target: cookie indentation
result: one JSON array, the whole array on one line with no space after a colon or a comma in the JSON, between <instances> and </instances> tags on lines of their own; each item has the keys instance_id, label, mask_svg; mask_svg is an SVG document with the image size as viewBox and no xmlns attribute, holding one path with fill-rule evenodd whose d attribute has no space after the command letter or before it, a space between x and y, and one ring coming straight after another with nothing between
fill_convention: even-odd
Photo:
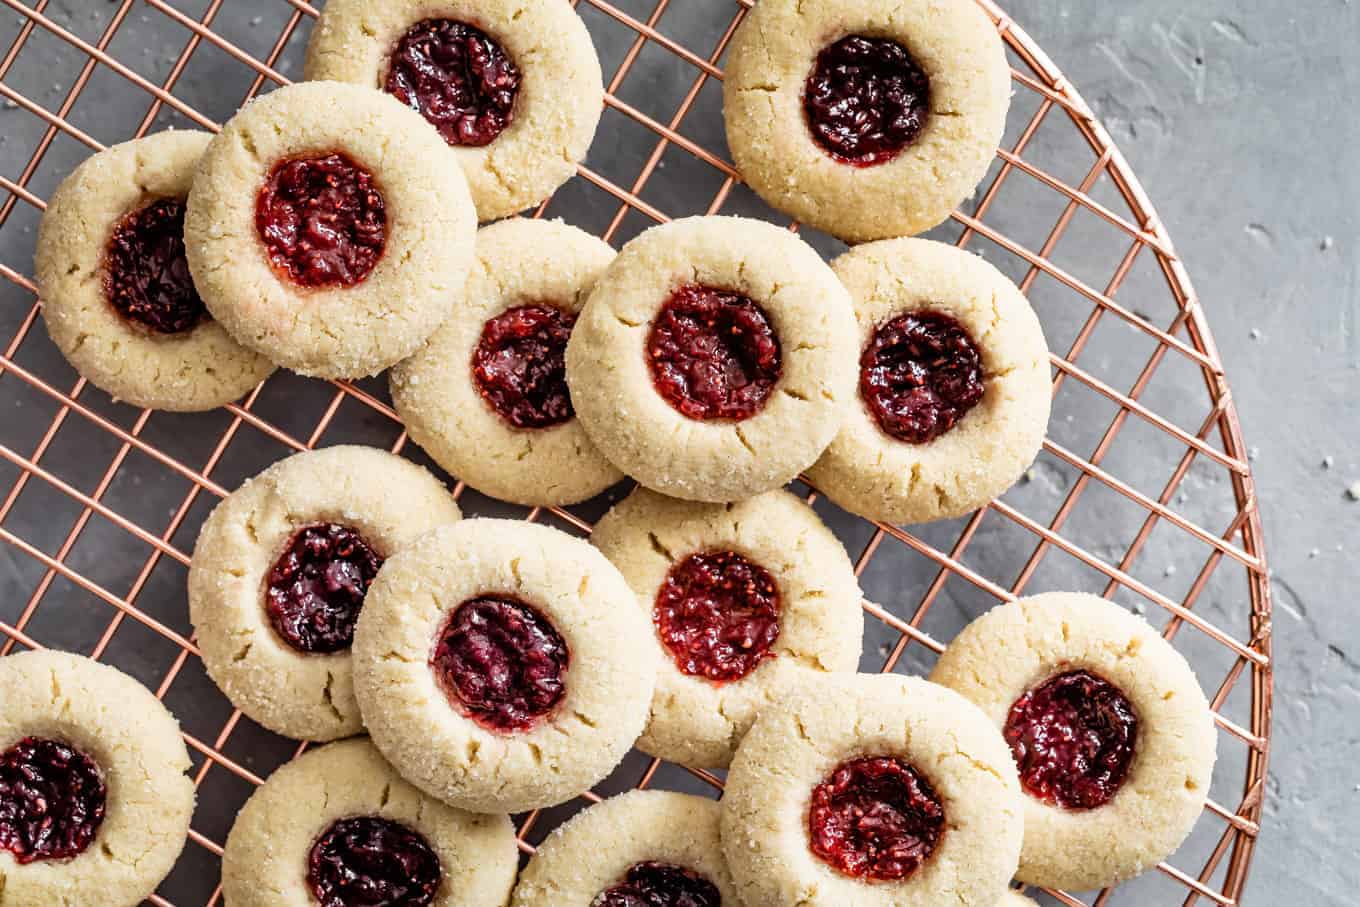
<instances>
[{"instance_id":1,"label":"cookie indentation","mask_svg":"<svg viewBox=\"0 0 1360 907\"><path fill-rule=\"evenodd\" d=\"M124 215L113 228L105 254L104 281L105 294L113 308L124 318L159 334L176 334L190 330L207 317L206 308L195 288L188 268L183 234L185 207L182 199L161 199Z\"/></svg>"},{"instance_id":2,"label":"cookie indentation","mask_svg":"<svg viewBox=\"0 0 1360 907\"><path fill-rule=\"evenodd\" d=\"M25 737L0 754L0 848L10 852L19 864L71 858L83 853L97 835L105 815L106 787L98 766L88 755L67 744L47 738Z\"/></svg>"},{"instance_id":3,"label":"cookie indentation","mask_svg":"<svg viewBox=\"0 0 1360 907\"><path fill-rule=\"evenodd\" d=\"M671 568L657 594L652 616L659 636L680 671L719 683L741 679L754 670L763 659L775 656L770 650L780 631L781 594L773 577L762 566L733 551L692 554Z\"/></svg>"},{"instance_id":4,"label":"cookie indentation","mask_svg":"<svg viewBox=\"0 0 1360 907\"><path fill-rule=\"evenodd\" d=\"M455 609L439 636L430 664L449 698L460 710L486 729L505 733L530 729L565 696L564 676L569 660L568 646L550 620L531 606L509 595L485 595L466 601Z\"/></svg>"},{"instance_id":5,"label":"cookie indentation","mask_svg":"<svg viewBox=\"0 0 1360 907\"><path fill-rule=\"evenodd\" d=\"M365 280L380 259L386 244L387 218L384 199L372 174L345 153L335 152L323 155L286 159L275 164L256 198L256 227L274 269L295 283L307 288L352 286Z\"/></svg>"},{"instance_id":6,"label":"cookie indentation","mask_svg":"<svg viewBox=\"0 0 1360 907\"><path fill-rule=\"evenodd\" d=\"M364 907L381 904L396 907L423 907L433 903L443 873L438 857L424 837L401 823L374 816L360 816L337 820L316 840L309 853L307 883L320 907Z\"/></svg>"},{"instance_id":7,"label":"cookie indentation","mask_svg":"<svg viewBox=\"0 0 1360 907\"><path fill-rule=\"evenodd\" d=\"M853 165L867 167L887 162L917 140L926 122L929 106L929 78L904 47L892 39L849 35L821 49L804 87L804 108L808 125L817 144L834 158Z\"/></svg>"},{"instance_id":8,"label":"cookie indentation","mask_svg":"<svg viewBox=\"0 0 1360 907\"><path fill-rule=\"evenodd\" d=\"M591 903L591 907L721 907L721 895L716 886L703 876L691 870L671 864L653 861L638 862L628 869L622 882L603 891Z\"/></svg>"},{"instance_id":9,"label":"cookie indentation","mask_svg":"<svg viewBox=\"0 0 1360 907\"><path fill-rule=\"evenodd\" d=\"M782 357L779 339L765 311L754 300L739 294L709 286L687 285L675 290L654 318L647 342L648 359L655 388L669 404L682 414L694 420L726 419L737 421L752 417L763 408L782 372Z\"/></svg>"},{"instance_id":10,"label":"cookie indentation","mask_svg":"<svg viewBox=\"0 0 1360 907\"><path fill-rule=\"evenodd\" d=\"M955 318L937 311L907 312L877 326L860 359L860 393L880 429L893 438L915 444L927 443L949 431L982 399L985 391L980 351L967 330Z\"/></svg>"},{"instance_id":11,"label":"cookie indentation","mask_svg":"<svg viewBox=\"0 0 1360 907\"><path fill-rule=\"evenodd\" d=\"M565 377L565 349L577 316L551 305L533 304L512 308L488 320L485 324L473 356L472 371L478 391L490 407L506 422L515 428L528 429L548 428L568 421L575 416Z\"/></svg>"},{"instance_id":12,"label":"cookie indentation","mask_svg":"<svg viewBox=\"0 0 1360 907\"><path fill-rule=\"evenodd\" d=\"M300 529L295 533L267 576L266 609L271 623L278 635L293 648L304 653L327 654L348 649L352 644L355 626L369 586L384 561L357 531L339 524L325 523Z\"/></svg>"},{"instance_id":13,"label":"cookie indentation","mask_svg":"<svg viewBox=\"0 0 1360 907\"><path fill-rule=\"evenodd\" d=\"M1110 802L1125 781L1133 758L1139 719L1131 703L1116 686L1089 671L1079 670L1064 672L1027 691L1012 704L1003 732L1015 759L1023 787L1035 798L1072 810L1093 809Z\"/></svg>"},{"instance_id":14,"label":"cookie indentation","mask_svg":"<svg viewBox=\"0 0 1360 907\"><path fill-rule=\"evenodd\" d=\"M847 876L885 881L907 879L928 859L945 833L945 816L942 801L927 780L911 765L898 757L862 757L842 763L813 789L809 814L810 848L819 858Z\"/></svg>"},{"instance_id":15,"label":"cookie indentation","mask_svg":"<svg viewBox=\"0 0 1360 907\"><path fill-rule=\"evenodd\" d=\"M428 19L412 25L392 50L384 89L427 119L451 146L485 146L497 138L513 121L515 102L521 82L521 72L499 42L474 26L449 19Z\"/></svg>"}]
</instances>

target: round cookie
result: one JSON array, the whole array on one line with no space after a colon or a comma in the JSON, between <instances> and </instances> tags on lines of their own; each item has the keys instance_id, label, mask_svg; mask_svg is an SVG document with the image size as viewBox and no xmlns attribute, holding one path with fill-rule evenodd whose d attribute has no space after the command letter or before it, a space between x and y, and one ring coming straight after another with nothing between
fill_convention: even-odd
<instances>
[{"instance_id":1,"label":"round cookie","mask_svg":"<svg viewBox=\"0 0 1360 907\"><path fill-rule=\"evenodd\" d=\"M426 117L453 148L466 176L480 221L496 220L539 204L576 173L577 163L585 159L603 110L604 94L600 64L587 29L570 4L555 0L390 0L377 4L364 0L331 0L324 8L308 44L305 69L307 79L330 79L383 89ZM469 85L468 72L475 72L478 81Z\"/></svg>"},{"instance_id":2,"label":"round cookie","mask_svg":"<svg viewBox=\"0 0 1360 907\"><path fill-rule=\"evenodd\" d=\"M748 184L772 206L851 243L921 233L941 223L983 178L1002 137L1011 90L1009 65L997 30L974 0L850 0L810 5L798 0L763 0L747 16L733 38L723 85L726 132L735 164Z\"/></svg>"},{"instance_id":3,"label":"round cookie","mask_svg":"<svg viewBox=\"0 0 1360 907\"><path fill-rule=\"evenodd\" d=\"M188 754L175 718L143 685L116 669L77 655L52 651L32 651L0 658L0 863L0 899L6 907L80 907L97 904L113 907L135 907L151 894L170 871L185 845L195 801Z\"/></svg>"},{"instance_id":4,"label":"round cookie","mask_svg":"<svg viewBox=\"0 0 1360 907\"><path fill-rule=\"evenodd\" d=\"M574 415L565 380L564 354L568 336L591 288L615 254L605 242L559 221L512 219L481 228L477 236L478 264L468 282L467 301L419 351L393 369L390 377L393 402L412 438L446 470L489 496L530 506L572 505L598 494L624 477L597 451Z\"/></svg>"},{"instance_id":5,"label":"round cookie","mask_svg":"<svg viewBox=\"0 0 1360 907\"><path fill-rule=\"evenodd\" d=\"M1215 763L1216 735L1211 711L1194 674L1182 656L1144 620L1108 601L1090 594L1053 591L995 608L966 627L940 657L930 679L955 689L983 710L992 726L1002 729L1018 762L1024 802L1025 841L1017 877L1028 884L1083 890L1099 888L1133 877L1172 853L1189 833L1203 808ZM1080 741L1070 752L1045 741L1066 739ZM1073 759L1088 767L1071 772Z\"/></svg>"},{"instance_id":6,"label":"round cookie","mask_svg":"<svg viewBox=\"0 0 1360 907\"><path fill-rule=\"evenodd\" d=\"M639 488L598 521L590 540L617 566L636 594L637 602L653 625L650 640L660 667L648 727L636 746L652 755L694 767L725 768L760 709L775 701L794 681L823 672L853 672L858 665L863 636L862 596L853 567L841 543L803 500L781 489L728 505L685 502Z\"/></svg>"},{"instance_id":7,"label":"round cookie","mask_svg":"<svg viewBox=\"0 0 1360 907\"><path fill-rule=\"evenodd\" d=\"M1046 343L1037 317L1017 287L987 261L953 246L924 239L896 239L864 244L838 257L831 266L853 297L858 322L859 390L835 439L807 474L810 481L838 505L861 516L889 523L918 523L959 516L982 506L1011 486L1032 463L1044 440L1052 393Z\"/></svg>"},{"instance_id":8,"label":"round cookie","mask_svg":"<svg viewBox=\"0 0 1360 907\"><path fill-rule=\"evenodd\" d=\"M633 790L592 805L552 831L540 845L522 873L514 893L512 907L630 907L645 904L679 904L709 907L740 904L720 848L720 803L707 798L660 790Z\"/></svg>"},{"instance_id":9,"label":"round cookie","mask_svg":"<svg viewBox=\"0 0 1360 907\"><path fill-rule=\"evenodd\" d=\"M284 736L309 740L330 740L359 733L363 726L353 689L350 648L359 609L365 604L367 588L384 560L422 532L459 519L459 507L441 483L422 467L381 449L358 446L338 446L296 454L270 466L220 502L204 524L195 547L188 578L190 616L206 670L235 706L256 722Z\"/></svg>"},{"instance_id":10,"label":"round cookie","mask_svg":"<svg viewBox=\"0 0 1360 907\"><path fill-rule=\"evenodd\" d=\"M227 907L314 907L318 904L418 904L433 907L503 907L508 901L519 862L513 827L508 817L467 813L433 800L402 779L365 737L314 748L276 770L243 806L228 837L222 861L223 893Z\"/></svg>"},{"instance_id":11,"label":"round cookie","mask_svg":"<svg viewBox=\"0 0 1360 907\"><path fill-rule=\"evenodd\" d=\"M312 82L283 87L248 104L226 124L204 153L189 194L185 228L188 263L207 308L237 340L297 373L326 378L358 378L378 373L416 350L459 303L473 256L476 217L455 155L416 113L377 90L333 82Z\"/></svg>"},{"instance_id":12,"label":"round cookie","mask_svg":"<svg viewBox=\"0 0 1360 907\"><path fill-rule=\"evenodd\" d=\"M847 294L815 251L791 232L745 217L691 217L651 228L626 245L595 286L567 347L567 377L577 414L594 443L616 466L649 488L675 497L705 501L734 501L780 487L813 463L835 434L853 390L853 316Z\"/></svg>"},{"instance_id":13,"label":"round cookie","mask_svg":"<svg viewBox=\"0 0 1360 907\"><path fill-rule=\"evenodd\" d=\"M40 223L35 264L44 320L53 342L81 375L116 399L147 408L177 411L201 411L221 406L245 395L275 369L269 360L238 344L208 313L191 280L185 258L184 205L197 162L212 137L205 132L171 130L114 146L85 160L56 188Z\"/></svg>"},{"instance_id":14,"label":"round cookie","mask_svg":"<svg viewBox=\"0 0 1360 907\"><path fill-rule=\"evenodd\" d=\"M355 638L355 687L363 717L376 745L407 780L446 803L479 812L518 812L564 802L606 777L643 730L656 672L645 623L624 580L607 560L587 543L554 529L515 520L473 519L431 531L388 560L370 590Z\"/></svg>"},{"instance_id":15,"label":"round cookie","mask_svg":"<svg viewBox=\"0 0 1360 907\"><path fill-rule=\"evenodd\" d=\"M794 903L811 907L932 907L946 901L966 907L992 907L1003 895L1015 869L1022 838L1022 810L1015 771L1004 742L981 713L958 694L920 679L889 675L827 675L762 711L733 759L723 799L722 838L724 851L745 907L779 907ZM860 821L868 811L882 818L872 825Z\"/></svg>"}]
</instances>

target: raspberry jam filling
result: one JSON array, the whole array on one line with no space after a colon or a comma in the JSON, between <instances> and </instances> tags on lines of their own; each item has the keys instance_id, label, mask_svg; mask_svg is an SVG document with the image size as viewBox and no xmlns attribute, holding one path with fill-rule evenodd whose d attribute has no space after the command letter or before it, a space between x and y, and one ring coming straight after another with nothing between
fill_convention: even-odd
<instances>
[{"instance_id":1,"label":"raspberry jam filling","mask_svg":"<svg viewBox=\"0 0 1360 907\"><path fill-rule=\"evenodd\" d=\"M630 867L620 883L601 892L591 903L591 907L721 907L721 895L714 884L698 873L673 864L651 861L637 863Z\"/></svg>"},{"instance_id":2,"label":"raspberry jam filling","mask_svg":"<svg viewBox=\"0 0 1360 907\"><path fill-rule=\"evenodd\" d=\"M308 857L307 883L317 903L325 907L422 907L433 903L442 878L441 862L424 837L401 823L374 816L360 816L336 820L314 843Z\"/></svg>"},{"instance_id":3,"label":"raspberry jam filling","mask_svg":"<svg viewBox=\"0 0 1360 907\"><path fill-rule=\"evenodd\" d=\"M350 287L365 280L382 255L386 243L387 221L384 200L371 173L344 153L336 153L278 161L256 197L256 226L274 269L302 287Z\"/></svg>"},{"instance_id":4,"label":"raspberry jam filling","mask_svg":"<svg viewBox=\"0 0 1360 907\"><path fill-rule=\"evenodd\" d=\"M511 124L522 74L498 42L474 26L454 20L430 19L413 24L392 50L384 90L424 116L452 146L486 146Z\"/></svg>"},{"instance_id":5,"label":"raspberry jam filling","mask_svg":"<svg viewBox=\"0 0 1360 907\"><path fill-rule=\"evenodd\" d=\"M565 349L577 316L553 306L533 304L509 309L486 322L473 355L472 369L475 382L482 397L502 419L515 428L526 429L548 428L568 421L575 415L565 378Z\"/></svg>"},{"instance_id":6,"label":"raspberry jam filling","mask_svg":"<svg viewBox=\"0 0 1360 907\"><path fill-rule=\"evenodd\" d=\"M886 881L909 878L929 857L945 833L945 817L942 802L927 780L908 763L896 757L862 757L842 763L813 789L809 817L810 846L814 854L846 876Z\"/></svg>"},{"instance_id":7,"label":"raspberry jam filling","mask_svg":"<svg viewBox=\"0 0 1360 907\"><path fill-rule=\"evenodd\" d=\"M187 264L183 234L185 205L181 199L161 199L123 216L114 227L105 253L104 288L109 302L122 317L157 333L174 334L188 331L207 318L206 309L193 284Z\"/></svg>"},{"instance_id":8,"label":"raspberry jam filling","mask_svg":"<svg viewBox=\"0 0 1360 907\"><path fill-rule=\"evenodd\" d=\"M485 729L505 733L528 730L550 712L565 695L564 675L569 661L568 646L548 618L529 605L510 595L485 595L466 601L453 612L438 639L430 663L449 700Z\"/></svg>"},{"instance_id":9,"label":"raspberry jam filling","mask_svg":"<svg viewBox=\"0 0 1360 907\"><path fill-rule=\"evenodd\" d=\"M1023 694L1011 707L1003 731L1019 769L1020 781L1031 796L1073 811L1092 809L1108 803L1124 783L1133 757L1139 722L1132 704L1117 687L1095 674L1080 669L1057 675Z\"/></svg>"},{"instance_id":10,"label":"raspberry jam filling","mask_svg":"<svg viewBox=\"0 0 1360 907\"><path fill-rule=\"evenodd\" d=\"M98 766L88 755L66 744L47 738L25 737L0 754L0 849L9 851L19 864L71 858L83 853L98 833L105 815L106 787Z\"/></svg>"},{"instance_id":11,"label":"raspberry jam filling","mask_svg":"<svg viewBox=\"0 0 1360 907\"><path fill-rule=\"evenodd\" d=\"M653 382L658 392L680 413L694 420L726 419L743 421L761 411L783 370L780 342L765 312L757 303L745 296L708 286L685 285L674 292L655 317L646 344Z\"/></svg>"},{"instance_id":12,"label":"raspberry jam filling","mask_svg":"<svg viewBox=\"0 0 1360 907\"><path fill-rule=\"evenodd\" d=\"M860 393L878 425L889 436L909 443L924 444L946 433L983 398L984 390L980 351L965 328L951 316L935 311L907 312L877 326L860 359Z\"/></svg>"},{"instance_id":13,"label":"raspberry jam filling","mask_svg":"<svg viewBox=\"0 0 1360 907\"><path fill-rule=\"evenodd\" d=\"M929 79L902 45L890 39L849 35L821 49L804 87L804 110L811 133L818 144L835 159L863 168L887 162L917 140L925 124L929 108Z\"/></svg>"},{"instance_id":14,"label":"raspberry jam filling","mask_svg":"<svg viewBox=\"0 0 1360 907\"><path fill-rule=\"evenodd\" d=\"M326 522L296 531L268 575L266 593L266 611L276 632L293 648L305 653L326 654L348 649L352 644L355 626L366 594L383 561L359 533L343 525Z\"/></svg>"},{"instance_id":15,"label":"raspberry jam filling","mask_svg":"<svg viewBox=\"0 0 1360 907\"><path fill-rule=\"evenodd\" d=\"M741 679L754 670L763 659L775 656L770 650L780 631L781 596L775 580L763 567L732 551L692 554L672 567L658 591L652 616L660 638L681 672L719 683Z\"/></svg>"}]
</instances>

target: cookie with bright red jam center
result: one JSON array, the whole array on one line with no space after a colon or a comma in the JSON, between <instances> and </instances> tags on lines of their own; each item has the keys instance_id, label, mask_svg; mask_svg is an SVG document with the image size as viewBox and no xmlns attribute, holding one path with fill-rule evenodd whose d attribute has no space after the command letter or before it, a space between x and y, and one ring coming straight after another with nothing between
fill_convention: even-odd
<instances>
[{"instance_id":1,"label":"cookie with bright red jam center","mask_svg":"<svg viewBox=\"0 0 1360 907\"><path fill-rule=\"evenodd\" d=\"M818 145L835 159L857 166L873 166L890 160L919 138L929 111L929 78L902 45L891 39L849 35L821 49L804 88L804 110L811 133Z\"/></svg>"},{"instance_id":2,"label":"cookie with bright red jam center","mask_svg":"<svg viewBox=\"0 0 1360 907\"><path fill-rule=\"evenodd\" d=\"M653 618L659 637L681 672L720 683L741 679L754 670L763 659L775 656L770 650L780 631L781 596L774 578L762 566L732 551L691 554L670 569L656 596Z\"/></svg>"},{"instance_id":3,"label":"cookie with bright red jam center","mask_svg":"<svg viewBox=\"0 0 1360 907\"><path fill-rule=\"evenodd\" d=\"M295 533L267 576L266 611L276 632L294 649L309 654L328 654L348 649L352 644L355 626L366 594L383 561L359 533L343 525L327 523L302 528Z\"/></svg>"},{"instance_id":4,"label":"cookie with bright red jam center","mask_svg":"<svg viewBox=\"0 0 1360 907\"><path fill-rule=\"evenodd\" d=\"M365 279L380 259L385 247L387 228L385 202L372 174L345 153L334 153L281 160L274 166L256 198L256 227L274 269L298 285L309 288L354 286Z\"/></svg>"},{"instance_id":5,"label":"cookie with bright red jam center","mask_svg":"<svg viewBox=\"0 0 1360 907\"><path fill-rule=\"evenodd\" d=\"M473 375L480 395L501 418L515 428L534 429L551 427L570 420L575 415L566 383L565 349L576 319L574 314L550 305L532 304L510 309L486 321L473 356Z\"/></svg>"},{"instance_id":6,"label":"cookie with bright red jam center","mask_svg":"<svg viewBox=\"0 0 1360 907\"><path fill-rule=\"evenodd\" d=\"M86 754L67 744L47 738L25 737L0 754L0 849L10 852L19 864L71 858L83 853L94 839L105 817L106 787L97 764Z\"/></svg>"},{"instance_id":7,"label":"cookie with bright red jam center","mask_svg":"<svg viewBox=\"0 0 1360 907\"><path fill-rule=\"evenodd\" d=\"M909 443L924 444L948 432L981 400L985 393L980 351L967 330L957 320L944 313L926 310L905 313L878 325L860 358L860 393L879 427L889 436Z\"/></svg>"},{"instance_id":8,"label":"cookie with bright red jam center","mask_svg":"<svg viewBox=\"0 0 1360 907\"><path fill-rule=\"evenodd\" d=\"M1089 671L1077 670L1057 675L1023 694L1011 707L1003 731L1018 767L1021 784L1035 798L1072 810L1093 809L1110 802L1125 781L1133 758L1138 730L1138 717L1131 703L1116 686Z\"/></svg>"},{"instance_id":9,"label":"cookie with bright red jam center","mask_svg":"<svg viewBox=\"0 0 1360 907\"><path fill-rule=\"evenodd\" d=\"M568 646L546 615L510 595L485 595L466 601L454 610L439 637L430 664L451 702L480 725L489 730L506 733L530 729L559 703L566 693L564 677L569 661Z\"/></svg>"},{"instance_id":10,"label":"cookie with bright red jam center","mask_svg":"<svg viewBox=\"0 0 1360 907\"><path fill-rule=\"evenodd\" d=\"M653 861L638 862L628 869L622 882L603 891L592 902L590 907L721 907L721 895L714 884L696 872L671 864Z\"/></svg>"},{"instance_id":11,"label":"cookie with bright red jam center","mask_svg":"<svg viewBox=\"0 0 1360 907\"><path fill-rule=\"evenodd\" d=\"M427 119L452 146L486 146L513 122L515 102L522 79L520 70L498 42L474 26L454 20L430 19L413 24L398 42L391 55L384 89Z\"/></svg>"},{"instance_id":12,"label":"cookie with bright red jam center","mask_svg":"<svg viewBox=\"0 0 1360 907\"><path fill-rule=\"evenodd\" d=\"M433 902L441 881L442 871L438 857L423 836L398 822L374 816L361 816L336 820L317 840L309 852L307 882L316 902L325 907L425 907Z\"/></svg>"},{"instance_id":13,"label":"cookie with bright red jam center","mask_svg":"<svg viewBox=\"0 0 1360 907\"><path fill-rule=\"evenodd\" d=\"M843 762L813 789L809 817L810 846L814 854L846 876L883 881L908 879L930 856L946 831L943 803L927 780L908 763L896 757L863 757Z\"/></svg>"},{"instance_id":14,"label":"cookie with bright red jam center","mask_svg":"<svg viewBox=\"0 0 1360 907\"><path fill-rule=\"evenodd\" d=\"M675 291L654 318L647 342L647 353L654 385L663 398L680 413L694 420L726 419L735 421L750 418L763 408L783 370L780 342L766 313L755 301L739 294L708 286L685 285Z\"/></svg>"},{"instance_id":15,"label":"cookie with bright red jam center","mask_svg":"<svg viewBox=\"0 0 1360 907\"><path fill-rule=\"evenodd\" d=\"M124 318L158 334L175 334L188 331L207 318L207 311L193 284L187 264L183 234L185 206L181 199L161 199L123 216L114 227L106 249L103 281L106 296L113 308Z\"/></svg>"}]
</instances>

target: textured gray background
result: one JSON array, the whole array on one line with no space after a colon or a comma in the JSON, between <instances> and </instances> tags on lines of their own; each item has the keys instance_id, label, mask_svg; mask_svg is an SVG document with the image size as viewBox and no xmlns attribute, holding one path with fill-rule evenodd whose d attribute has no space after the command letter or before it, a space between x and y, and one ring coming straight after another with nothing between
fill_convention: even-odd
<instances>
[{"instance_id":1,"label":"textured gray background","mask_svg":"<svg viewBox=\"0 0 1360 907\"><path fill-rule=\"evenodd\" d=\"M1275 740L1265 828L1246 903L1354 904L1360 881L1354 826L1360 815L1360 737L1356 730L1360 639L1350 601L1351 552L1360 546L1360 506L1343 492L1360 478L1355 394L1360 360L1353 146L1360 128L1349 107L1360 80L1354 49L1360 11L1343 0L1298 3L1154 0L1109 4L1063 0L1017 0L1009 7L1099 111L1144 183L1189 267L1216 333L1253 454L1275 574L1277 683ZM133 453L104 498L115 509L159 532L187 484ZM105 624L108 607L58 578L29 629L47 644L88 651ZM126 139L146 111L146 96L99 68L69 118L104 143ZM188 34L156 11L138 6L109 51L154 82L165 78ZM66 560L119 595L127 592L147 551L96 517ZM244 69L213 48L197 51L174 94L219 120L229 115L252 81ZM5 82L52 109L61 103L84 57L41 33L33 39ZM1099 488L1088 491L1064 533L1104 558L1118 560L1141 513ZM56 474L89 492L118 447L108 435L73 416L42 460ZM672 214L702 211L721 180L715 171L672 148L642 196ZM619 96L660 120L668 120L695 71L648 47ZM907 613L935 574L928 562L887 545L864 576L867 593L897 613ZM36 481L19 500L5 526L49 553L56 551L80 509ZM52 401L9 376L0 379L0 441L27 457L56 410ZM1119 477L1156 496L1178 454L1134 421L1105 463ZM1036 249L1060 208L1054 195L1013 180L988 221ZM1169 595L1183 594L1206 552L1159 530L1130 571ZM1144 338L1106 319L1081 360L1083 367L1126 389L1148 354ZM330 397L324 385L283 376L272 382L256 408L274 423L305 437ZM590 164L619 183L630 184L654 142L644 130L611 110ZM258 56L266 54L290 10L281 0L228 0L215 26ZM989 514L965 561L1007 584L1033 548L1033 538ZM1070 388L1056 400L1051 436L1079 453L1088 453L1113 412L1104 401ZM226 421L212 415L152 418L143 435L194 466L202 464ZM1095 286L1104 283L1127 244L1079 222L1054 259ZM226 715L226 705L191 661L166 698L190 730L210 740ZM706 54L730 16L732 0L675 0L659 28ZM126 621L105 656L151 684L161 678L177 650ZM1149 404L1193 431L1206 403L1193 371L1168 365L1148 393ZM1208 527L1221 527L1232 512L1221 470L1194 468L1175 505ZM1050 517L1074 475L1058 461L1042 458L1033 478L1006 499L1037 518ZM218 770L208 774L195 827L220 841L247 787ZM1030 292L1055 349L1064 349L1088 309L1041 279ZM21 111L0 109L0 173L15 179L43 132L40 122ZM0 545L0 619L12 621L42 576L40 565ZM1241 637L1245 605L1239 570L1222 566L1200 603L1210 619ZM183 570L163 562L137 603L184 633ZM944 638L992 602L960 581L950 580L925 629ZM1091 164L1052 117L1029 156L1072 182ZM576 181L560 194L551 212L594 230L606 226L617 204ZM284 451L246 432L212 476L228 488ZM323 442L392 443L394 426L348 403ZM193 846L163 891L179 904L193 904L216 878L213 862ZM290 746L243 723L226 751L262 774L287 755ZM0 233L0 261L28 274L36 214L21 203ZM1118 298L1160 325L1171 321L1164 284L1136 268ZM58 21L94 41L116 5L100 0L60 0L48 8ZM61 387L75 379L37 329L19 350L16 361ZM1102 578L1060 557L1048 557L1028 588L1103 588ZM59 136L30 184L43 197L87 150ZM721 150L716 93L708 86L681 131ZM1225 738L1213 796L1230 805L1240 796L1241 746ZM608 75L633 35L585 9ZM1178 640L1211 685L1231 661L1201 637L1183 632ZM0 280L0 337L9 337L33 300ZM1177 888L1152 874L1116 903L1175 903ZM1176 863L1191 870L1222 827L1207 819ZM88 390L81 400L128 427L136 413ZM823 507L854 553L867 537L864 528ZM201 501L173 541L187 551L208 505ZM973 246L1017 278L1025 269L984 242ZM760 204L739 189L724 212L760 214ZM949 547L959 524L922 529L931 544ZM866 669L891 638L871 623ZM297 76L304 24L279 68ZM1035 104L1021 92L1011 122L1012 136ZM619 6L645 19L651 0L621 0ZM1236 693L1224 712L1244 723L1245 697ZM904 671L930 666L914 646L901 664ZM616 238L625 240L647 224L634 213ZM0 47L18 30L8 12L0 20ZM203 0L177 0L174 7L197 18ZM473 495L470 510L495 513L497 506ZM665 769L661 781L684 787L685 776ZM161 114L156 125L188 125L178 116ZM16 471L0 463L5 489ZM812 237L829 254L838 245Z\"/></svg>"}]
</instances>

